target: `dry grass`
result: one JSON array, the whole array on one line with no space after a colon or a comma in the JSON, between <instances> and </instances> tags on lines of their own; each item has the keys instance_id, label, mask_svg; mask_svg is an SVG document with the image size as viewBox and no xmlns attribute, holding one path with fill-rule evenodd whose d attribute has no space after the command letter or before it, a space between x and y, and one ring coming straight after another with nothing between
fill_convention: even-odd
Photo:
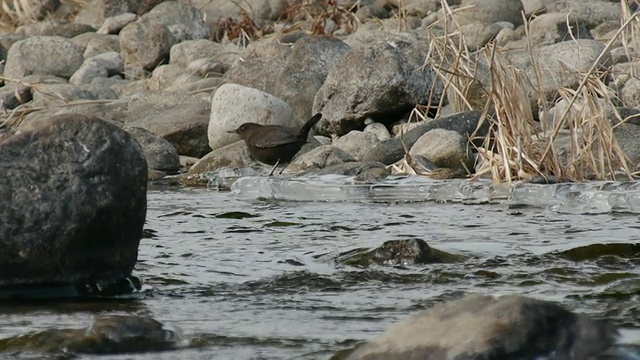
<instances>
[{"instance_id":1,"label":"dry grass","mask_svg":"<svg viewBox=\"0 0 640 360\"><path fill-rule=\"evenodd\" d=\"M465 43L460 29L446 1L442 1L444 15L439 26L446 31L444 35L432 37L432 51L428 64L432 65L444 82L449 102L456 112L474 109L484 110L482 122L488 123L490 131L483 139L483 145L476 148L481 160L476 169L476 177L489 176L496 182L509 182L528 178L535 175L556 177L567 180L578 181L588 179L614 179L622 174L630 178L634 169L630 168L626 157L616 139L614 129L624 122L624 118L614 122L606 116L618 100L612 94L612 90L605 84L606 72L599 68L602 59L598 58L587 72L580 74L580 83L576 89L562 88L558 90L558 98L569 104L548 130L544 129L534 118L529 97L522 84L531 83L536 90L538 105L544 114L553 105L542 90L542 63L529 51L536 75L534 79L527 78L523 72L510 66L501 55L504 51L494 44L489 44L480 53L471 53ZM601 56L605 56L616 41L627 45L639 35L638 17L627 8L619 31L609 43ZM558 144L564 138L570 144L559 149ZM489 70L479 73L480 64ZM479 79L482 73L489 79Z\"/></svg>"}]
</instances>

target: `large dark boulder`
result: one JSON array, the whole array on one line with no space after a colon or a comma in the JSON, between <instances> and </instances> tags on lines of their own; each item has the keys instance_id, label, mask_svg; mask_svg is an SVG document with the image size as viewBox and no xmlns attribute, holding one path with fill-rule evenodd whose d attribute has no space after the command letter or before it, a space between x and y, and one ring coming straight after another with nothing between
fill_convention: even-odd
<instances>
[{"instance_id":1,"label":"large dark boulder","mask_svg":"<svg viewBox=\"0 0 640 360\"><path fill-rule=\"evenodd\" d=\"M78 114L56 115L43 125L0 140L0 220L0 286L31 284L57 284L100 279L118 279L130 274L137 260L137 251L146 215L147 166L141 147L127 132L109 123L94 117Z\"/></svg>"}]
</instances>

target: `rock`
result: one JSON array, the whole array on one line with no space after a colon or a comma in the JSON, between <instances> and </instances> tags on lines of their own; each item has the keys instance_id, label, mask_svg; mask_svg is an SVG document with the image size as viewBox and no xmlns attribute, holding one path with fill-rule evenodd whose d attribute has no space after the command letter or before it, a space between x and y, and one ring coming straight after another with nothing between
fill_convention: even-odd
<instances>
[{"instance_id":1,"label":"rock","mask_svg":"<svg viewBox=\"0 0 640 360\"><path fill-rule=\"evenodd\" d=\"M121 53L127 67L141 68L150 71L162 62L166 62L171 48L177 41L173 34L165 25L158 23L149 21L144 18L142 18L137 21L126 25L121 31L119 37Z\"/></svg>"},{"instance_id":2,"label":"rock","mask_svg":"<svg viewBox=\"0 0 640 360\"><path fill-rule=\"evenodd\" d=\"M131 13L139 15L142 15L148 12L157 5L166 0L128 0L124 1L120 0L92 0L92 4L86 6L76 15L75 22L89 24L93 25L97 28L101 26L107 18L116 16L125 13Z\"/></svg>"},{"instance_id":3,"label":"rock","mask_svg":"<svg viewBox=\"0 0 640 360\"><path fill-rule=\"evenodd\" d=\"M184 67L180 67L175 65L168 64L159 66L152 72L151 77L147 82L149 89L157 91L165 89L175 84L189 84L202 79L198 76L192 75L185 71Z\"/></svg>"},{"instance_id":4,"label":"rock","mask_svg":"<svg viewBox=\"0 0 640 360\"><path fill-rule=\"evenodd\" d=\"M206 58L201 58L195 60L191 62L187 65L187 72L197 75L204 78L214 77L218 77L224 74L226 70L222 64L214 62Z\"/></svg>"},{"instance_id":5,"label":"rock","mask_svg":"<svg viewBox=\"0 0 640 360\"><path fill-rule=\"evenodd\" d=\"M169 174L176 174L180 169L180 158L174 146L163 138L143 128L127 126L123 128L136 139L142 148L149 169L159 170Z\"/></svg>"},{"instance_id":6,"label":"rock","mask_svg":"<svg viewBox=\"0 0 640 360\"><path fill-rule=\"evenodd\" d=\"M285 168L285 173L297 173L311 169L319 169L347 162L354 162L357 160L344 151L336 147L328 145L324 145L322 146L318 146L313 149L298 156Z\"/></svg>"},{"instance_id":7,"label":"rock","mask_svg":"<svg viewBox=\"0 0 640 360\"><path fill-rule=\"evenodd\" d=\"M523 24L523 16L524 8L521 0L462 0L460 7L454 14L457 22L462 26L466 25L473 22L480 22L485 24L489 24L504 21L509 22L517 26Z\"/></svg>"},{"instance_id":8,"label":"rock","mask_svg":"<svg viewBox=\"0 0 640 360\"><path fill-rule=\"evenodd\" d=\"M364 132L353 130L347 134L338 138L333 141L332 145L344 151L359 160L362 160L363 156L368 153L368 149L379 145L380 141L375 134L368 132Z\"/></svg>"},{"instance_id":9,"label":"rock","mask_svg":"<svg viewBox=\"0 0 640 360\"><path fill-rule=\"evenodd\" d=\"M85 46L85 49L83 55L85 59L90 58L103 53L113 52L120 53L120 41L118 35L96 35L89 39Z\"/></svg>"},{"instance_id":10,"label":"rock","mask_svg":"<svg viewBox=\"0 0 640 360\"><path fill-rule=\"evenodd\" d=\"M620 92L620 97L625 106L632 107L640 107L640 79L633 77L627 80L622 88Z\"/></svg>"},{"instance_id":11,"label":"rock","mask_svg":"<svg viewBox=\"0 0 640 360\"><path fill-rule=\"evenodd\" d=\"M129 275L136 263L138 245L141 238L146 212L147 167L142 150L133 137L117 127L94 117L78 114L53 116L45 125L32 131L22 131L0 142L0 157L4 174L0 179L0 213L3 220L0 224L0 285L69 283L90 279L112 279Z\"/></svg>"},{"instance_id":12,"label":"rock","mask_svg":"<svg viewBox=\"0 0 640 360\"><path fill-rule=\"evenodd\" d=\"M588 26L585 20L571 16L567 19L567 14L561 13L551 13L549 14L542 14L531 20L528 40L534 45L547 45L574 39L592 39Z\"/></svg>"},{"instance_id":13,"label":"rock","mask_svg":"<svg viewBox=\"0 0 640 360\"><path fill-rule=\"evenodd\" d=\"M207 130L210 114L210 106L209 102L197 96L184 93L174 93L168 94L160 92L146 92L142 94L129 97L129 105L125 123L130 126L143 128L157 134L173 144L180 155L187 155L197 157L201 157L210 151L207 138Z\"/></svg>"},{"instance_id":14,"label":"rock","mask_svg":"<svg viewBox=\"0 0 640 360\"><path fill-rule=\"evenodd\" d=\"M102 67L98 66L94 64L83 64L71 77L69 80L70 84L76 85L89 84L96 78L101 77L105 78L109 76L107 70Z\"/></svg>"},{"instance_id":15,"label":"rock","mask_svg":"<svg viewBox=\"0 0 640 360\"><path fill-rule=\"evenodd\" d=\"M10 110L15 108L22 104L26 103L32 100L32 88L21 83L17 83L15 84L5 85L4 87L0 87L0 111L5 110Z\"/></svg>"},{"instance_id":16,"label":"rock","mask_svg":"<svg viewBox=\"0 0 640 360\"><path fill-rule=\"evenodd\" d=\"M221 73L226 72L233 64L238 57L237 52L237 48L230 46L203 39L197 39L195 40L188 40L177 44L172 47L170 53L170 63L184 68L194 61L200 59L204 59L209 63L214 63L219 64Z\"/></svg>"},{"instance_id":17,"label":"rock","mask_svg":"<svg viewBox=\"0 0 640 360\"><path fill-rule=\"evenodd\" d=\"M209 153L203 157L189 169L188 174L195 174L213 171L222 168L239 168L243 167L247 164L258 167L262 165L253 159L244 141L237 141L217 149Z\"/></svg>"},{"instance_id":18,"label":"rock","mask_svg":"<svg viewBox=\"0 0 640 360\"><path fill-rule=\"evenodd\" d=\"M375 135L379 141L382 141L387 140L391 138L391 136L387 128L383 124L375 122L372 122L365 127L364 132L371 133Z\"/></svg>"},{"instance_id":19,"label":"rock","mask_svg":"<svg viewBox=\"0 0 640 360\"><path fill-rule=\"evenodd\" d=\"M577 18L584 19L587 23L587 27L591 29L600 24L608 22L613 22L620 23L620 15L622 12L622 7L620 2L601 1L560 0L543 0L548 13L558 13L569 14Z\"/></svg>"},{"instance_id":20,"label":"rock","mask_svg":"<svg viewBox=\"0 0 640 360\"><path fill-rule=\"evenodd\" d=\"M97 100L98 96L91 91L80 86L75 86L77 85L62 83L64 84L54 84L38 85L37 90L33 94L33 104L40 106L47 106L53 103L67 103L76 100L84 99L85 100Z\"/></svg>"},{"instance_id":21,"label":"rock","mask_svg":"<svg viewBox=\"0 0 640 360\"><path fill-rule=\"evenodd\" d=\"M102 35L111 34L117 34L128 24L137 20L137 15L133 13L123 13L118 15L105 19L101 27L97 30L97 34L104 34Z\"/></svg>"},{"instance_id":22,"label":"rock","mask_svg":"<svg viewBox=\"0 0 640 360\"><path fill-rule=\"evenodd\" d=\"M172 85L165 88L165 92L191 93L196 94L206 94L207 97L211 97L216 92L218 88L224 84L224 80L220 78L207 78L199 80L192 82L183 82L184 78L178 78Z\"/></svg>"},{"instance_id":23,"label":"rock","mask_svg":"<svg viewBox=\"0 0 640 360\"><path fill-rule=\"evenodd\" d=\"M296 118L305 119L312 117L312 108L315 95L324 82L329 71L340 58L350 51L350 47L340 40L324 36L306 36L297 41L293 46L285 68L277 75L275 85L275 95L289 104L293 109Z\"/></svg>"},{"instance_id":24,"label":"rock","mask_svg":"<svg viewBox=\"0 0 640 360\"><path fill-rule=\"evenodd\" d=\"M423 156L438 167L453 168L461 168L459 167L473 168L473 158L470 153L468 138L456 131L441 129L432 129L420 137L411 148L409 154L412 156Z\"/></svg>"},{"instance_id":25,"label":"rock","mask_svg":"<svg viewBox=\"0 0 640 360\"><path fill-rule=\"evenodd\" d=\"M466 296L461 299L439 304L430 309L421 312L395 325L374 340L359 347L345 359L350 360L368 360L425 359L436 360L459 359L504 359L527 358L587 359L603 351L614 344L618 332L614 327L602 321L594 320L585 315L573 313L552 302L533 299L517 295L507 295L499 297L475 294Z\"/></svg>"},{"instance_id":26,"label":"rock","mask_svg":"<svg viewBox=\"0 0 640 360\"><path fill-rule=\"evenodd\" d=\"M192 6L175 1L167 1L159 4L141 18L153 23L161 24L165 26L170 30L177 42L181 42L186 40L201 39L206 39L211 37L211 27L203 20L203 15L199 10Z\"/></svg>"},{"instance_id":27,"label":"rock","mask_svg":"<svg viewBox=\"0 0 640 360\"><path fill-rule=\"evenodd\" d=\"M486 24L479 22L472 22L472 23L462 26L461 29L463 35L470 52L476 51L482 48L490 41L496 37L503 28L499 25L495 23Z\"/></svg>"},{"instance_id":28,"label":"rock","mask_svg":"<svg viewBox=\"0 0 640 360\"><path fill-rule=\"evenodd\" d=\"M291 127L299 127L308 119L296 119L290 106L278 98L256 89L250 88L235 84L224 84L218 88L211 101L211 114L208 127L208 136L210 148L215 150L239 140L239 135L227 132L237 128L245 122L252 122L264 125L269 124Z\"/></svg>"},{"instance_id":29,"label":"rock","mask_svg":"<svg viewBox=\"0 0 640 360\"><path fill-rule=\"evenodd\" d=\"M16 34L26 35L27 37L42 36L58 36L66 38L71 38L84 33L91 32L95 32L95 29L89 25L77 23L70 23L63 20L55 19L48 19L44 21L33 23L28 25L22 26L16 30Z\"/></svg>"},{"instance_id":30,"label":"rock","mask_svg":"<svg viewBox=\"0 0 640 360\"><path fill-rule=\"evenodd\" d=\"M274 74L280 74L287 64L285 59L272 57L266 57L262 58L252 58L236 61L224 75L225 82L233 83L256 89L272 95L277 93L275 89L277 78Z\"/></svg>"},{"instance_id":31,"label":"rock","mask_svg":"<svg viewBox=\"0 0 640 360\"><path fill-rule=\"evenodd\" d=\"M437 76L429 66L424 66L427 50L423 42L398 39L379 42L372 45L353 50L339 59L329 72L325 82L316 94L313 107L313 113L321 112L324 116L318 126L321 134L332 134L343 135L352 130L362 129L366 118L371 117L380 122L389 119L395 119L398 115L410 110L417 104L427 104L430 100L437 103L441 95L441 88L437 85L435 93L430 99L430 94Z\"/></svg>"},{"instance_id":32,"label":"rock","mask_svg":"<svg viewBox=\"0 0 640 360\"><path fill-rule=\"evenodd\" d=\"M614 128L613 132L618 143L628 159L629 169L634 170L640 165L640 144L637 142L640 137L640 126L629 123L625 124L620 124Z\"/></svg>"},{"instance_id":33,"label":"rock","mask_svg":"<svg viewBox=\"0 0 640 360\"><path fill-rule=\"evenodd\" d=\"M50 329L30 334L0 340L0 347L9 352L41 353L56 354L60 356L69 356L66 354L125 354L171 350L177 346L182 334L176 329L165 325L150 317L144 316L122 315L103 315L95 318L89 327L82 329Z\"/></svg>"},{"instance_id":34,"label":"rock","mask_svg":"<svg viewBox=\"0 0 640 360\"><path fill-rule=\"evenodd\" d=\"M432 120L428 122L424 122L405 133L400 137L395 137L385 141L380 142L369 148L362 156L362 161L378 161L387 164L391 164L403 158L405 151L402 143L403 141L409 150L421 136L430 130L439 128L456 131L466 137L471 136L477 128L481 113L476 111L458 113L447 117ZM488 126L485 120L484 125L478 135L482 137L486 135Z\"/></svg>"},{"instance_id":35,"label":"rock","mask_svg":"<svg viewBox=\"0 0 640 360\"><path fill-rule=\"evenodd\" d=\"M218 25L225 20L230 19L238 22L243 21L242 12L246 10L244 6L239 6L227 0L200 0L198 1L192 1L197 8L201 9L206 15L207 21L213 26ZM251 5L251 21L255 23L259 29L271 21L275 21L284 16L283 12L288 4L286 0L252 0Z\"/></svg>"},{"instance_id":36,"label":"rock","mask_svg":"<svg viewBox=\"0 0 640 360\"><path fill-rule=\"evenodd\" d=\"M62 37L54 36L36 36L16 42L9 50L4 72L4 76L12 79L20 79L31 74L38 74L58 76L69 79L84 61L82 50L71 41Z\"/></svg>"},{"instance_id":37,"label":"rock","mask_svg":"<svg viewBox=\"0 0 640 360\"><path fill-rule=\"evenodd\" d=\"M370 251L367 249L358 249L342 254L335 260L342 264L354 266L365 267L372 265L391 266L402 266L439 263L449 263L462 261L465 257L458 255L454 255L438 250L431 248L423 239L405 239L403 240L395 240L385 241L382 245L375 249Z\"/></svg>"},{"instance_id":38,"label":"rock","mask_svg":"<svg viewBox=\"0 0 640 360\"><path fill-rule=\"evenodd\" d=\"M507 65L524 71L524 79L521 83L529 97L533 111L537 110L539 95L535 89L539 89L545 94L553 95L561 87L573 88L577 87L582 75L587 72L605 49L605 45L595 40L579 39L574 41L566 41L551 45L536 47L530 52L526 50L515 50L507 52L504 59ZM599 60L599 64L604 66L610 62L610 57L606 54ZM489 79L483 75L478 76L488 90L489 87ZM537 71L542 85L534 85L531 81L535 82ZM487 70L486 64L480 66L484 70L478 70L481 74L485 74ZM536 66L532 63L531 56L532 52L536 60Z\"/></svg>"},{"instance_id":39,"label":"rock","mask_svg":"<svg viewBox=\"0 0 640 360\"><path fill-rule=\"evenodd\" d=\"M385 165L378 162L344 162L318 169L311 169L300 174L301 176L310 175L324 175L331 174L335 175L352 176L362 179L370 179L370 174L374 173L378 176L383 177L390 173L386 171Z\"/></svg>"}]
</instances>

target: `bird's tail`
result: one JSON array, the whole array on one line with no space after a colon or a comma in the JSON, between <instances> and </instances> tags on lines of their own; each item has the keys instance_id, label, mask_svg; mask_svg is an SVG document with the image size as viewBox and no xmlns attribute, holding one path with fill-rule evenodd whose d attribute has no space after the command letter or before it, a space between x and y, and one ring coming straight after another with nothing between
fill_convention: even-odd
<instances>
[{"instance_id":1,"label":"bird's tail","mask_svg":"<svg viewBox=\"0 0 640 360\"><path fill-rule=\"evenodd\" d=\"M298 137L306 140L310 131L317 122L322 118L322 114L321 113L317 113L304 124L301 128Z\"/></svg>"}]
</instances>

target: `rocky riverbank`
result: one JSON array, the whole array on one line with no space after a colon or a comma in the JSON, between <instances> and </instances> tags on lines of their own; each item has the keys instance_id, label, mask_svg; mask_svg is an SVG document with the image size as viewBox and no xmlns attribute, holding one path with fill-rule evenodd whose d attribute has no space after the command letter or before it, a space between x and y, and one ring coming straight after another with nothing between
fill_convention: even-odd
<instances>
[{"instance_id":1,"label":"rocky riverbank","mask_svg":"<svg viewBox=\"0 0 640 360\"><path fill-rule=\"evenodd\" d=\"M338 1L316 2L258 1L249 9L219 1L191 5L175 1L131 2L121 6L96 0L79 9L67 4L50 10L49 20L24 25L0 36L0 59L4 59L4 86L0 88L5 137L60 113L83 113L104 119L132 133L142 143L152 179L182 173L174 182L192 185L200 174L226 168L259 166L236 135L227 132L248 121L296 127L317 112L324 114L314 136L286 171L295 174L324 168L323 173L345 173L345 163L367 163L359 169L379 168L373 179L392 173L410 173L436 177L490 177L498 181L524 179L541 175L570 180L628 178L638 170L640 151L634 138L639 134L635 75L638 46L631 35L640 28L632 9L617 2L594 0L576 5L571 1L453 1L444 7L439 1Z\"/></svg>"}]
</instances>

